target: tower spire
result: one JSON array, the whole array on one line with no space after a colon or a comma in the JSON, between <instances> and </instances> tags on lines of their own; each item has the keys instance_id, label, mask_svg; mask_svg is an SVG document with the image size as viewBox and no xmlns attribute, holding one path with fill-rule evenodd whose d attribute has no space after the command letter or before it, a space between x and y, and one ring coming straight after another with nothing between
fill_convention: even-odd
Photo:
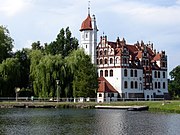
<instances>
[{"instance_id":1,"label":"tower spire","mask_svg":"<svg viewBox=\"0 0 180 135\"><path fill-rule=\"evenodd\" d=\"M90 15L90 1L88 1L88 15Z\"/></svg>"}]
</instances>

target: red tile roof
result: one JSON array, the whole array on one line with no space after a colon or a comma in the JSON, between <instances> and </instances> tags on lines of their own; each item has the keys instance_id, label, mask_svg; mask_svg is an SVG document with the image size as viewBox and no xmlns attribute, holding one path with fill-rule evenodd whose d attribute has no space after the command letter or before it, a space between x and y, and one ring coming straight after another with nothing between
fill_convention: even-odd
<instances>
[{"instance_id":1,"label":"red tile roof","mask_svg":"<svg viewBox=\"0 0 180 135\"><path fill-rule=\"evenodd\" d=\"M99 84L98 92L111 93L118 93L112 85L103 77L100 77L98 78Z\"/></svg>"},{"instance_id":2,"label":"red tile roof","mask_svg":"<svg viewBox=\"0 0 180 135\"><path fill-rule=\"evenodd\" d=\"M155 61L159 61L161 58L161 54L159 53L157 54L156 55L154 58Z\"/></svg>"},{"instance_id":3,"label":"red tile roof","mask_svg":"<svg viewBox=\"0 0 180 135\"><path fill-rule=\"evenodd\" d=\"M87 18L83 21L81 27L80 31L87 30L93 30L92 27L91 18L89 14L88 14Z\"/></svg>"}]
</instances>

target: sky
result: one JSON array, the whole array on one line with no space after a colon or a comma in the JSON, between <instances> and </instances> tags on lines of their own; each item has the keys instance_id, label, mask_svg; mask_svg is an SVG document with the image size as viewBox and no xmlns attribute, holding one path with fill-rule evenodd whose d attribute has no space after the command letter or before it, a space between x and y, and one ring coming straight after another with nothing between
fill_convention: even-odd
<instances>
[{"instance_id":1,"label":"sky","mask_svg":"<svg viewBox=\"0 0 180 135\"><path fill-rule=\"evenodd\" d=\"M133 44L137 42L143 40L145 44L150 42L154 44L154 48L158 51L166 51L168 58L168 72L180 64L180 0L91 0L90 2L91 14L96 16L97 23L99 31L98 34L98 41L103 33L107 36L109 41L116 41L118 36L122 40L123 36L128 44ZM0 0L0 25L6 26L10 32L10 36L14 39L14 50L20 50L23 48L30 48L32 43L33 42L40 41L42 44L47 43L54 41L61 28L65 28L69 26L73 36L80 40L80 34L79 30L82 22L87 16L88 12L88 0Z\"/></svg>"}]
</instances>

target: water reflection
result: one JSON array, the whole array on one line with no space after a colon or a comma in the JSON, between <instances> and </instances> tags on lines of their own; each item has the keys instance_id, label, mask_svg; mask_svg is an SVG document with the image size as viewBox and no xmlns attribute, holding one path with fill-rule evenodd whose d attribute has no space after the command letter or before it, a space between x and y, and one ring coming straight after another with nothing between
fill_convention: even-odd
<instances>
[{"instance_id":1,"label":"water reflection","mask_svg":"<svg viewBox=\"0 0 180 135\"><path fill-rule=\"evenodd\" d=\"M43 135L56 134L66 134L73 135L71 134L82 135L112 135L110 134L117 135L121 134L126 135L139 135L143 134L148 135L161 135L159 134L168 135L175 135L180 133L180 127L179 129L180 121L180 114L166 114L143 112L131 112L119 110L112 110L78 109L0 109L0 134L9 134L7 135L16 134L20 135L27 134L39 134Z\"/></svg>"}]
</instances>

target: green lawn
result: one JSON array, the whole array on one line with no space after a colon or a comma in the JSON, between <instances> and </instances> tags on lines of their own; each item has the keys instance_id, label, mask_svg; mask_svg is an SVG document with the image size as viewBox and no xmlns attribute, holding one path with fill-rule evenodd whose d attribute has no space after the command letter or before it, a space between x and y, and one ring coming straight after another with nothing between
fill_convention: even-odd
<instances>
[{"instance_id":1,"label":"green lawn","mask_svg":"<svg viewBox=\"0 0 180 135\"><path fill-rule=\"evenodd\" d=\"M176 113L180 113L180 101L138 101L140 102L136 101L138 102L135 101L131 102L133 101L130 101L126 102L118 102L110 103L110 105L126 105L124 106L131 105L149 106L149 111L158 112L167 112Z\"/></svg>"}]
</instances>

